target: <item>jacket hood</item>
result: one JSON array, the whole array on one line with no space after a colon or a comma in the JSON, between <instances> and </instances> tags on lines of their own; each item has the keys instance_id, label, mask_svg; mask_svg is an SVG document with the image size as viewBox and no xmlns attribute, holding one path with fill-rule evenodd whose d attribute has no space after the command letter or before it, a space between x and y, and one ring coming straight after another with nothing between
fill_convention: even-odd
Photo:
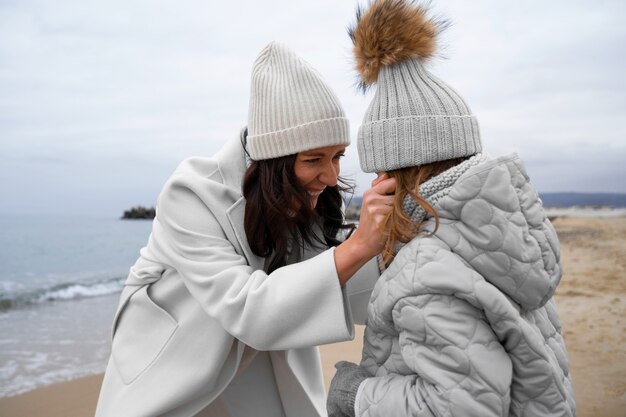
<instances>
[{"instance_id":1,"label":"jacket hood","mask_svg":"<svg viewBox=\"0 0 626 417\"><path fill-rule=\"evenodd\" d=\"M517 154L494 159L470 169L457 180L448 193L434 205L440 217L440 225L435 234L488 281L526 310L540 308L551 298L561 278L562 272L558 237L543 208L537 193L531 183L521 160Z\"/></svg>"}]
</instances>

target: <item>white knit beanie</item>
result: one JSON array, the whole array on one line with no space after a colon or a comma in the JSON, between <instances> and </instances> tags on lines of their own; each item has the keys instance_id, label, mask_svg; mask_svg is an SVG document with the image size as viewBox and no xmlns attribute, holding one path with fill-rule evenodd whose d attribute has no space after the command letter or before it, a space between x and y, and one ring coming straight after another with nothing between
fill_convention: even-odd
<instances>
[{"instance_id":1,"label":"white knit beanie","mask_svg":"<svg viewBox=\"0 0 626 417\"><path fill-rule=\"evenodd\" d=\"M410 0L374 0L365 11L357 10L357 23L350 31L363 89L377 82L376 92L367 110L358 134L358 150L362 170L366 172L376 172L392 170L473 155L482 150L478 122L461 96L450 86L427 71L423 64L434 53L436 36L441 27L440 22L427 18L425 8Z\"/></svg>"},{"instance_id":2,"label":"white knit beanie","mask_svg":"<svg viewBox=\"0 0 626 417\"><path fill-rule=\"evenodd\" d=\"M321 147L350 144L349 122L338 99L313 67L282 44L272 42L261 51L254 64L252 74L247 143L247 150L252 160L271 159Z\"/></svg>"}]
</instances>

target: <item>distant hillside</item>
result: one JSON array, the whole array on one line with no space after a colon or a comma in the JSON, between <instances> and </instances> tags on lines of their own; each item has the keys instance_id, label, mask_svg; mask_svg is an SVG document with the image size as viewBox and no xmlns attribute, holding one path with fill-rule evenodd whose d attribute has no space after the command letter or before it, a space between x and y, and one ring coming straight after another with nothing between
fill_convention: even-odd
<instances>
[{"instance_id":1,"label":"distant hillside","mask_svg":"<svg viewBox=\"0 0 626 417\"><path fill-rule=\"evenodd\" d=\"M549 208L589 207L604 207L621 208L626 207L626 194L610 193L587 193L565 192L559 192L555 193L539 193L544 207ZM351 212L352 216L358 218L358 211L362 203L362 196L354 196L347 204Z\"/></svg>"},{"instance_id":2,"label":"distant hillside","mask_svg":"<svg viewBox=\"0 0 626 417\"><path fill-rule=\"evenodd\" d=\"M615 208L622 207L626 207L626 194L608 193L585 193L563 192L557 193L540 193L540 198L542 199L544 207L550 208L557 207L561 208L578 206L579 207L611 207Z\"/></svg>"}]
</instances>

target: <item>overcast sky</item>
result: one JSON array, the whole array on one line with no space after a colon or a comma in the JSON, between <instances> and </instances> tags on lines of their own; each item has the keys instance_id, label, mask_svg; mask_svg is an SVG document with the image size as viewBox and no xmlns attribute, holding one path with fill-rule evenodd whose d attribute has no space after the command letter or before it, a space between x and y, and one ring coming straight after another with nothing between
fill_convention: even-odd
<instances>
[{"instance_id":1,"label":"overcast sky","mask_svg":"<svg viewBox=\"0 0 626 417\"><path fill-rule=\"evenodd\" d=\"M343 0L190 1L134 0L0 0L0 212L88 212L116 215L135 204L153 205L163 183L182 159L194 155L211 155L246 124L251 65L259 51L273 39L284 43L317 68L337 93L351 121L353 142L371 93L364 96L354 88L355 75L347 26L353 22L357 1ZM450 20L452 25L442 36L442 57L430 63L429 69L460 92L479 119L484 149L495 157L517 151L525 161L531 178L539 191L626 192L626 3L622 0L581 1L577 0L439 0L432 0L433 12ZM373 175L360 174L356 146L351 146L343 163L343 173L357 181L361 193Z\"/></svg>"}]
</instances>

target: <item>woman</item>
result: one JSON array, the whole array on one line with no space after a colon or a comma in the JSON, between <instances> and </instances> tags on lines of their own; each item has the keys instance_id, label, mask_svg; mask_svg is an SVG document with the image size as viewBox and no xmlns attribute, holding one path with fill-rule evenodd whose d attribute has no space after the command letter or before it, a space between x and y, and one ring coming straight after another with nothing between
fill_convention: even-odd
<instances>
[{"instance_id":1,"label":"woman","mask_svg":"<svg viewBox=\"0 0 626 417\"><path fill-rule=\"evenodd\" d=\"M348 122L337 99L311 66L282 45L271 43L259 54L253 69L248 129L231 141L213 158L192 158L183 162L169 179L159 197L150 240L130 272L115 319L111 358L103 382L96 415L100 417L116 416L321 416L326 414L323 382L317 345L353 338L353 318L348 298L353 298L359 319L379 272L375 261L363 266L382 249L384 239L378 228L390 206L395 179L383 179L366 192L360 227L343 243L336 241L337 232L343 227L338 179L340 160L349 141ZM346 282L362 267L360 277L346 286Z\"/></svg>"},{"instance_id":2,"label":"woman","mask_svg":"<svg viewBox=\"0 0 626 417\"><path fill-rule=\"evenodd\" d=\"M383 258L386 268L376 284L369 304L361 364L339 362L330 388L327 405L330 416L482 416L575 416L575 401L558 313L552 297L561 277L558 238L545 213L518 155L490 159L483 151L476 120L461 97L449 85L431 75L422 64L433 52L438 25L427 18L424 9L407 0L377 0L361 13L352 34L363 83L379 85L359 131L359 155L363 171L385 173L397 180L394 208L388 215L385 227L388 232Z\"/></svg>"}]
</instances>

